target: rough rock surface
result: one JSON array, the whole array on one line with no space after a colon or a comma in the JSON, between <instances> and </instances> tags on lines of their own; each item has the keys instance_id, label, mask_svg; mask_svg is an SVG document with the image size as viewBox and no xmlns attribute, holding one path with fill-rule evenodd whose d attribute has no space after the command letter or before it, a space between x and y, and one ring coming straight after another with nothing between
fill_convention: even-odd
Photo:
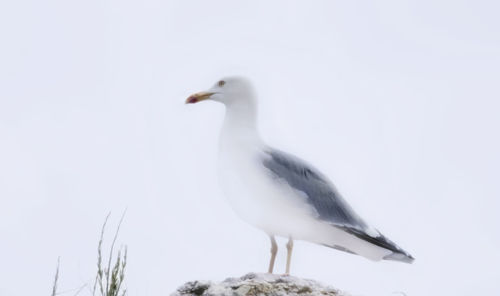
<instances>
[{"instance_id":1,"label":"rough rock surface","mask_svg":"<svg viewBox=\"0 0 500 296\"><path fill-rule=\"evenodd\" d=\"M239 278L229 278L219 283L215 283L207 281L195 281L189 282L178 288L171 296L250 296L265 295L280 296L284 295L301 296L311 295L334 296L345 296L347 295L331 287L326 286L312 280L302 279L291 276L255 273L250 273Z\"/></svg>"}]
</instances>

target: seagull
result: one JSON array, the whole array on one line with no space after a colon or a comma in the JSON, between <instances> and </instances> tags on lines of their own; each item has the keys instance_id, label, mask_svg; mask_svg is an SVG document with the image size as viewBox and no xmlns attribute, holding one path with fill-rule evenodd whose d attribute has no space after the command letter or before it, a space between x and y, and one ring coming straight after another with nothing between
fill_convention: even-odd
<instances>
[{"instance_id":1,"label":"seagull","mask_svg":"<svg viewBox=\"0 0 500 296\"><path fill-rule=\"evenodd\" d=\"M363 220L343 198L330 180L314 167L298 157L271 147L262 140L257 129L257 98L254 88L248 79L236 76L224 78L215 83L210 89L193 94L186 99L186 104L192 104L204 101L214 101L225 105L225 117L219 139L218 171L220 183L229 203L238 216L248 223L264 231L271 239L271 256L267 272L272 273L277 252L276 236L288 238L287 251L286 274L290 274L290 265L294 240L303 240L367 258L374 261L389 260L412 263L414 258L401 248Z\"/></svg>"}]
</instances>

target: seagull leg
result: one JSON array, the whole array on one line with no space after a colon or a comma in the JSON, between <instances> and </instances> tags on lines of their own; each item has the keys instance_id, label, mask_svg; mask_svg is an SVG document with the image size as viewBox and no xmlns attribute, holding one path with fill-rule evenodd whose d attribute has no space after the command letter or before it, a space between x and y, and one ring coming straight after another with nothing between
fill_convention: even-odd
<instances>
[{"instance_id":1,"label":"seagull leg","mask_svg":"<svg viewBox=\"0 0 500 296\"><path fill-rule=\"evenodd\" d=\"M268 273L272 274L273 272L274 265L277 252L277 244L274 235L269 235L271 240L271 257L268 270Z\"/></svg>"},{"instance_id":2,"label":"seagull leg","mask_svg":"<svg viewBox=\"0 0 500 296\"><path fill-rule=\"evenodd\" d=\"M292 237L289 237L289 240L287 244L286 243L287 251L287 256L286 271L285 275L289 275L290 273L290 268L291 258L293 246L293 241Z\"/></svg>"}]
</instances>

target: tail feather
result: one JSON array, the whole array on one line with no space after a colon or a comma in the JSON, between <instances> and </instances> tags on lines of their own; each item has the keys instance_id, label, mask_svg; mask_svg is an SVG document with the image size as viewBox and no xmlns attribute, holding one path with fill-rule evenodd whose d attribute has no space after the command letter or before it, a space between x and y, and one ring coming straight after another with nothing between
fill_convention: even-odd
<instances>
[{"instance_id":1,"label":"tail feather","mask_svg":"<svg viewBox=\"0 0 500 296\"><path fill-rule=\"evenodd\" d=\"M412 262L413 264L414 259L410 254L406 254L397 252L395 252L388 255L383 258L385 260L390 260L402 262L411 264Z\"/></svg>"},{"instance_id":2,"label":"tail feather","mask_svg":"<svg viewBox=\"0 0 500 296\"><path fill-rule=\"evenodd\" d=\"M343 226L345 227L338 227L345 231L359 238L379 247L380 247L388 250L392 252L380 259L398 261L407 263L411 263L415 260L410 254L401 248L396 244L380 233L378 236L372 236L361 230L355 228L349 227Z\"/></svg>"}]
</instances>

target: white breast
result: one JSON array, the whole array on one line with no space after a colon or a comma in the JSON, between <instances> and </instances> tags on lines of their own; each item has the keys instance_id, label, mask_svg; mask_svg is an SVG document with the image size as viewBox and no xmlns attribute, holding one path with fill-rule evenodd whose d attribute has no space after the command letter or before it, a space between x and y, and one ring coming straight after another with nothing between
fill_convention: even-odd
<instances>
[{"instance_id":1,"label":"white breast","mask_svg":"<svg viewBox=\"0 0 500 296\"><path fill-rule=\"evenodd\" d=\"M219 180L227 200L231 206L240 217L251 224L255 225L262 220L262 205L263 201L260 197L258 188L255 187L259 181L255 179L258 173L258 169L256 164L260 147L259 142L234 133L226 129L221 134L219 149L218 166Z\"/></svg>"},{"instance_id":2,"label":"white breast","mask_svg":"<svg viewBox=\"0 0 500 296\"><path fill-rule=\"evenodd\" d=\"M269 233L284 236L292 235L297 238L305 236L317 222L317 213L305 200L303 193L298 192L286 184L281 184L272 178L269 171L262 164L262 160L266 156L263 151L265 147L263 143L249 134L239 133L229 128L225 128L221 134L219 154L219 177L222 188L230 205L243 220Z\"/></svg>"}]
</instances>

